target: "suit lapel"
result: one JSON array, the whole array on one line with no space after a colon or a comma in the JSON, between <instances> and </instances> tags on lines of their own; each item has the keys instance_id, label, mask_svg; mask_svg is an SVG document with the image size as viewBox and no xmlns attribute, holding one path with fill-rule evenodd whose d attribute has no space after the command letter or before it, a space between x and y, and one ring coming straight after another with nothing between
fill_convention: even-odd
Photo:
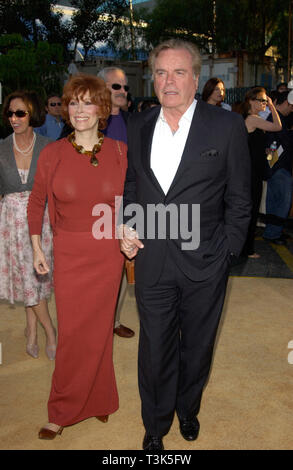
<instances>
[{"instance_id":1,"label":"suit lapel","mask_svg":"<svg viewBox=\"0 0 293 470\"><path fill-rule=\"evenodd\" d=\"M146 117L146 121L145 125L141 129L141 133L140 140L141 138L142 164L144 169L150 179L159 192L165 195L150 166L150 162L152 142L154 131L161 107L157 106L154 110L149 112Z\"/></svg>"}]
</instances>

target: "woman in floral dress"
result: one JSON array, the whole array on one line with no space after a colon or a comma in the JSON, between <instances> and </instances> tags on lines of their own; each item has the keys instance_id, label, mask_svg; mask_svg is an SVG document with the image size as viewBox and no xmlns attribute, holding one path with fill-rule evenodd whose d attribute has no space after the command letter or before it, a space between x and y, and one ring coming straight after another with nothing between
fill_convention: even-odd
<instances>
[{"instance_id":1,"label":"woman in floral dress","mask_svg":"<svg viewBox=\"0 0 293 470\"><path fill-rule=\"evenodd\" d=\"M51 272L45 276L38 276L33 267L33 256L27 221L27 205L29 196L32 189L37 162L40 152L50 141L46 138L34 133L33 127L40 126L44 119L44 115L35 92L14 92L6 98L3 108L3 118L10 123L14 132L0 143L0 299L6 299L12 304L23 301L26 313L26 323L25 334L27 338L26 352L32 357L37 358L39 353L39 349L37 341L37 325L39 320L44 328L47 337L46 346L46 353L49 359L54 360L56 348L56 334L49 314L47 300L50 296L52 287ZM52 238L48 215L46 211L43 219L42 240L43 247L51 266L52 262L51 248L52 244Z\"/></svg>"}]
</instances>

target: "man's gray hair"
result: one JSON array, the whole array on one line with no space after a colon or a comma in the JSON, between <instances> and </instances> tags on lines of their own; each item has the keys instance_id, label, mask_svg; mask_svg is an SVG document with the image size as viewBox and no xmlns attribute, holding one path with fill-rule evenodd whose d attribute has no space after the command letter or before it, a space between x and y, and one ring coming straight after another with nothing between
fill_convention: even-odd
<instances>
[{"instance_id":1,"label":"man's gray hair","mask_svg":"<svg viewBox=\"0 0 293 470\"><path fill-rule=\"evenodd\" d=\"M198 49L196 45L190 42L184 40L178 39L170 39L163 42L154 48L151 52L149 56L148 62L152 73L154 73L154 67L155 61L160 53L164 50L173 49L183 49L187 50L190 54L192 58L192 65L193 71L195 76L199 75L201 70L201 57Z\"/></svg>"},{"instance_id":2,"label":"man's gray hair","mask_svg":"<svg viewBox=\"0 0 293 470\"><path fill-rule=\"evenodd\" d=\"M119 67L113 66L109 66L111 67L105 67L99 71L97 75L98 77L103 79L106 83L107 80L107 77L110 72L119 71L121 71L124 75L127 83L128 81L126 74L125 74L124 70Z\"/></svg>"}]
</instances>

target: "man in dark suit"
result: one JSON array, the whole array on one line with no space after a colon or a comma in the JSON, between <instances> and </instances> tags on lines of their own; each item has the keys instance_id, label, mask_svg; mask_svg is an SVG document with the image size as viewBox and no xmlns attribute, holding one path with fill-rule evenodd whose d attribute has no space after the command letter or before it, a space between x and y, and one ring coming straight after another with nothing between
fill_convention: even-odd
<instances>
[{"instance_id":1,"label":"man in dark suit","mask_svg":"<svg viewBox=\"0 0 293 470\"><path fill-rule=\"evenodd\" d=\"M164 449L162 437L168 433L176 410L180 424L180 431L185 440L196 440L199 430L198 415L203 388L208 377L216 334L224 300L231 256L240 254L245 239L250 217L250 166L246 130L241 116L194 99L197 90L201 59L196 46L185 41L169 40L156 47L150 55L149 62L153 74L155 90L161 106L129 118L128 125L129 162L124 195L124 224L120 226L121 250L130 258L136 257L136 296L140 317L139 366L139 386L142 403L142 416L146 431L142 449L154 451Z\"/></svg>"}]
</instances>

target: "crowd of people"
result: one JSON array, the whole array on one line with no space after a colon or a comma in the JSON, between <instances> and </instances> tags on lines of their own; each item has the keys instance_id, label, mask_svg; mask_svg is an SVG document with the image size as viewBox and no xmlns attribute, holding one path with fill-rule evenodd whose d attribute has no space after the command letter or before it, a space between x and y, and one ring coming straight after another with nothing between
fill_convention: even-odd
<instances>
[{"instance_id":1,"label":"crowd of people","mask_svg":"<svg viewBox=\"0 0 293 470\"><path fill-rule=\"evenodd\" d=\"M3 107L3 117L11 127L13 133L0 143L0 299L24 304L27 324L25 331L27 353L34 358L39 357L38 322L43 326L46 336L46 354L55 364L48 404L48 423L40 429L39 439L54 439L66 427L93 416L105 423L119 405L112 354L114 333L128 339L136 333L119 321L127 286L124 261L135 259L136 297L140 319L138 370L144 429L143 450L163 450L163 436L169 432L175 411L178 415L180 432L184 439L191 441L197 438L200 426L197 416L210 368L215 339L225 296L231 260L241 255L256 259L254 240L264 178L267 180L267 214L269 219L264 232L265 239L278 244L286 243L282 227L292 204L292 146L290 114L293 110L293 92L278 89L269 96L263 87L255 87L248 91L236 114L225 101L225 84L220 78L212 77L205 85L200 99L196 99L201 62L197 47L185 41L169 40L156 47L150 55L149 65L153 75L156 98L141 100L133 113L133 101L125 72L118 67L107 67L96 75L74 74L65 85L62 95L50 94L43 109L35 92L17 91L6 97ZM174 238L167 227L164 238L158 235L158 221L152 222L147 215L149 204L175 205L179 212L182 206L188 206L186 218L180 216L180 223L186 224ZM98 204L110 208L112 236L93 236L94 208ZM145 233L141 233L136 220L124 211L120 225L116 228L117 202L123 196L124 207L140 206L144 212ZM200 205L200 244L195 248L188 248L184 236L193 222L193 205ZM56 302L58 335L48 311L48 301L54 288ZM152 224L157 229L155 237L144 236ZM274 160L269 149L275 143Z\"/></svg>"}]
</instances>

